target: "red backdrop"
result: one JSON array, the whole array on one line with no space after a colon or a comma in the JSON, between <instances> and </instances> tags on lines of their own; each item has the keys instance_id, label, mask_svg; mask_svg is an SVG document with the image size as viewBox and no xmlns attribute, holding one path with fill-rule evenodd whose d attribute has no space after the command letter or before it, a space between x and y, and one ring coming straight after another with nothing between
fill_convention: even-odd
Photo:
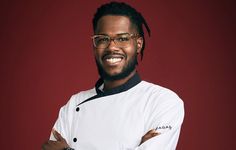
<instances>
[{"instance_id":1,"label":"red backdrop","mask_svg":"<svg viewBox=\"0 0 236 150\"><path fill-rule=\"evenodd\" d=\"M96 8L105 1L98 0L86 1L71 0L67 1L59 0L3 0L0 5L1 21L0 25L1 45L0 66L1 82L1 108L0 117L1 149L33 150L40 149L42 143L49 137L50 131L56 119L60 107L65 104L71 95L79 91L92 88L98 77L94 61L90 36L92 35L92 26L91 21ZM185 103L186 114L178 146L179 150L209 150L236 149L235 96L236 83L235 76L236 63L235 35L236 17L234 1L196 0L191 1L187 0L178 1L174 0L139 0L133 1L129 0L128 2L143 13L152 31L152 36L147 39L147 46L145 50L144 60L140 64L138 69L143 79L162 85L176 91Z\"/></svg>"}]
</instances>

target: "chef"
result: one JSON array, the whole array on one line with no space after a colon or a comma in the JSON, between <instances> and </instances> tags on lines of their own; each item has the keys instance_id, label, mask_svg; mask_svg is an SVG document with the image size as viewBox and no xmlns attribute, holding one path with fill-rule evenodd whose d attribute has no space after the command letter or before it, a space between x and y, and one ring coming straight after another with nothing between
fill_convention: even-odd
<instances>
[{"instance_id":1,"label":"chef","mask_svg":"<svg viewBox=\"0 0 236 150\"><path fill-rule=\"evenodd\" d=\"M150 30L143 16L128 4L119 2L110 2L99 7L93 18L93 26L94 34L92 37L94 55L100 77L93 88L79 92L71 97L67 104L61 108L49 140L42 145L42 150L138 150L175 150L177 144L184 116L184 107L183 102L176 93L164 87L142 80L136 68L138 64L138 56L143 57L145 46L145 40L143 26L145 27L150 36Z\"/></svg>"}]
</instances>

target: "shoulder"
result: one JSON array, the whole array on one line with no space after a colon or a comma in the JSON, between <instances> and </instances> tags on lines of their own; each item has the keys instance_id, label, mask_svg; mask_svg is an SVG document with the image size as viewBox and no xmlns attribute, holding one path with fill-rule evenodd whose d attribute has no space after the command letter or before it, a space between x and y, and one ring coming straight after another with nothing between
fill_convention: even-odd
<instances>
[{"instance_id":1,"label":"shoulder","mask_svg":"<svg viewBox=\"0 0 236 150\"><path fill-rule=\"evenodd\" d=\"M173 91L165 87L151 83L144 81L142 81L143 87L145 87L145 89L149 89L149 93L147 102L145 106L145 117L148 123L147 129L152 128L162 127L163 125L166 126L174 127L175 128L181 125L183 121L184 115L184 104L181 98Z\"/></svg>"},{"instance_id":2,"label":"shoulder","mask_svg":"<svg viewBox=\"0 0 236 150\"><path fill-rule=\"evenodd\" d=\"M141 81L139 88L143 89L143 91L146 91L150 93L154 94L158 96L169 96L178 97L178 96L175 92L170 89L156 84L149 82L145 81Z\"/></svg>"},{"instance_id":3,"label":"shoulder","mask_svg":"<svg viewBox=\"0 0 236 150\"><path fill-rule=\"evenodd\" d=\"M179 105L181 108L183 104L183 102L182 100L175 92L168 88L155 84L146 81L142 81L140 84L140 89L143 89L143 92L147 94L149 98L149 103L153 104L151 105L156 105L161 107L162 106L164 107L168 105Z\"/></svg>"}]
</instances>

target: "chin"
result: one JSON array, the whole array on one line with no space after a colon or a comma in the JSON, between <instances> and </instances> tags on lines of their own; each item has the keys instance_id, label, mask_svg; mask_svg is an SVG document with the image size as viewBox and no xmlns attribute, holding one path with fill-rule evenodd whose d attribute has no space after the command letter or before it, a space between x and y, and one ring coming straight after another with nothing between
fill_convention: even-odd
<instances>
[{"instance_id":1,"label":"chin","mask_svg":"<svg viewBox=\"0 0 236 150\"><path fill-rule=\"evenodd\" d=\"M122 67L121 66L116 68L111 69L111 68L109 69L103 66L101 62L100 64L96 59L96 63L98 71L99 74L102 79L105 80L111 81L123 79L127 77L135 70L137 62L137 57L133 57L133 59L131 59L127 65Z\"/></svg>"},{"instance_id":2,"label":"chin","mask_svg":"<svg viewBox=\"0 0 236 150\"><path fill-rule=\"evenodd\" d=\"M105 71L107 75L112 76L117 76L123 73L122 70L116 71L109 71L111 72L103 70Z\"/></svg>"}]
</instances>

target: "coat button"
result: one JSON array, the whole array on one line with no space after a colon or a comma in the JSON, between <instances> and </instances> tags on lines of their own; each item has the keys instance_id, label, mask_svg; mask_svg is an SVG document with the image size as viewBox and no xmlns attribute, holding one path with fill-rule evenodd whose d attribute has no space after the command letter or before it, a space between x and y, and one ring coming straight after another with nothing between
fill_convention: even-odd
<instances>
[{"instance_id":1,"label":"coat button","mask_svg":"<svg viewBox=\"0 0 236 150\"><path fill-rule=\"evenodd\" d=\"M73 138L73 142L77 142L77 138Z\"/></svg>"},{"instance_id":2,"label":"coat button","mask_svg":"<svg viewBox=\"0 0 236 150\"><path fill-rule=\"evenodd\" d=\"M80 109L78 106L76 109L77 113Z\"/></svg>"}]
</instances>

